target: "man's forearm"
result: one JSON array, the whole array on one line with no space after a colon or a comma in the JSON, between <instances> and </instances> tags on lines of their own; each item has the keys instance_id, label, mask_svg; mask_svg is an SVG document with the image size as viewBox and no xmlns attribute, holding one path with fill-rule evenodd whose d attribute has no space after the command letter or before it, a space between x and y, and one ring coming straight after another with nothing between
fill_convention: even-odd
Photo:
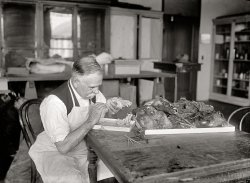
<instances>
[{"instance_id":1,"label":"man's forearm","mask_svg":"<svg viewBox=\"0 0 250 183\"><path fill-rule=\"evenodd\" d=\"M84 138L89 131L90 130L91 130L96 122L96 118L95 120L88 119L85 123L83 123L80 127L73 131L69 133L63 141L57 142L55 144L59 152L63 153L64 154L68 152L79 144Z\"/></svg>"}]
</instances>

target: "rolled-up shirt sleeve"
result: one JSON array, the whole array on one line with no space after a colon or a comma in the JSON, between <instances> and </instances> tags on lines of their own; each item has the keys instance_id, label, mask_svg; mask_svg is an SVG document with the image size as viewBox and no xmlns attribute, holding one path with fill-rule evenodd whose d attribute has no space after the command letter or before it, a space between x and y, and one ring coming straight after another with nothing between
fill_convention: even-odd
<instances>
[{"instance_id":1,"label":"rolled-up shirt sleeve","mask_svg":"<svg viewBox=\"0 0 250 183\"><path fill-rule=\"evenodd\" d=\"M40 107L40 112L41 118L44 128L45 131L50 138L53 143L61 141L63 141L70 131L70 128L67 115L67 110L65 104L56 96L54 95L50 95L44 99Z\"/></svg>"}]
</instances>

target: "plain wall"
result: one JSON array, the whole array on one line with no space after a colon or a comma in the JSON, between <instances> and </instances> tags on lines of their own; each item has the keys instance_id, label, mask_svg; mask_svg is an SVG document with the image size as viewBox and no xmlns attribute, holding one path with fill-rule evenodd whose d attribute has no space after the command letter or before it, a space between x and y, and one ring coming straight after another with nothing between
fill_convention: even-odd
<instances>
[{"instance_id":1,"label":"plain wall","mask_svg":"<svg viewBox=\"0 0 250 183\"><path fill-rule=\"evenodd\" d=\"M212 37L212 19L213 19L219 16L248 12L250 13L250 1L242 0L201 0L201 7L200 30L200 35L203 34L208 34ZM199 43L199 61L202 65L201 67L201 71L198 72L197 89L197 100L207 100L209 99L210 77L212 57L212 40L210 40L210 43Z\"/></svg>"}]
</instances>

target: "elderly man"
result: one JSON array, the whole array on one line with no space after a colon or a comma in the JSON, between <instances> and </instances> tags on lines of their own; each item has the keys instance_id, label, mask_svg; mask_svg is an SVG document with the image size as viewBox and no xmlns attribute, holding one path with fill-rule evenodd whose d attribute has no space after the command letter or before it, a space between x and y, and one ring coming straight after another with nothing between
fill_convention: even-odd
<instances>
[{"instance_id":1,"label":"elderly man","mask_svg":"<svg viewBox=\"0 0 250 183\"><path fill-rule=\"evenodd\" d=\"M103 76L103 71L93 55L88 57L85 57L73 64L72 75L70 79L53 91L41 102L40 111L41 119L44 127L44 131L38 135L37 140L31 148L29 154L35 163L37 169L45 183L89 183L89 177L87 169L88 165L87 156L87 148L84 138L86 135L106 112L113 114L119 111L116 103L111 100L106 100L102 93L97 88L102 84ZM104 166L100 168L103 172L98 172L102 178L108 178L112 175L102 162L98 166Z\"/></svg>"}]
</instances>

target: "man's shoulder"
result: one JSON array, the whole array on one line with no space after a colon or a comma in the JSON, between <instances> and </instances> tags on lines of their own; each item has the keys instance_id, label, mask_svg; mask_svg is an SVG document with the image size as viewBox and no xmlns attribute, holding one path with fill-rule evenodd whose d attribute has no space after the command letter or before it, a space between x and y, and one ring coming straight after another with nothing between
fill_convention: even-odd
<instances>
[{"instance_id":1,"label":"man's shoulder","mask_svg":"<svg viewBox=\"0 0 250 183\"><path fill-rule=\"evenodd\" d=\"M65 94L66 90L68 90L68 82L69 81L65 82L59 86L55 89L50 92L49 95L61 95Z\"/></svg>"},{"instance_id":2,"label":"man's shoulder","mask_svg":"<svg viewBox=\"0 0 250 183\"><path fill-rule=\"evenodd\" d=\"M51 94L49 95L43 99L43 100L41 104L44 105L56 105L54 106L59 105L65 105L63 101L57 96L53 94Z\"/></svg>"},{"instance_id":3,"label":"man's shoulder","mask_svg":"<svg viewBox=\"0 0 250 183\"><path fill-rule=\"evenodd\" d=\"M54 95L48 95L48 96L44 98L40 106L40 112L45 111L49 111L53 113L56 112L60 112L58 111L65 113L67 113L67 108L66 106L61 99Z\"/></svg>"}]
</instances>

